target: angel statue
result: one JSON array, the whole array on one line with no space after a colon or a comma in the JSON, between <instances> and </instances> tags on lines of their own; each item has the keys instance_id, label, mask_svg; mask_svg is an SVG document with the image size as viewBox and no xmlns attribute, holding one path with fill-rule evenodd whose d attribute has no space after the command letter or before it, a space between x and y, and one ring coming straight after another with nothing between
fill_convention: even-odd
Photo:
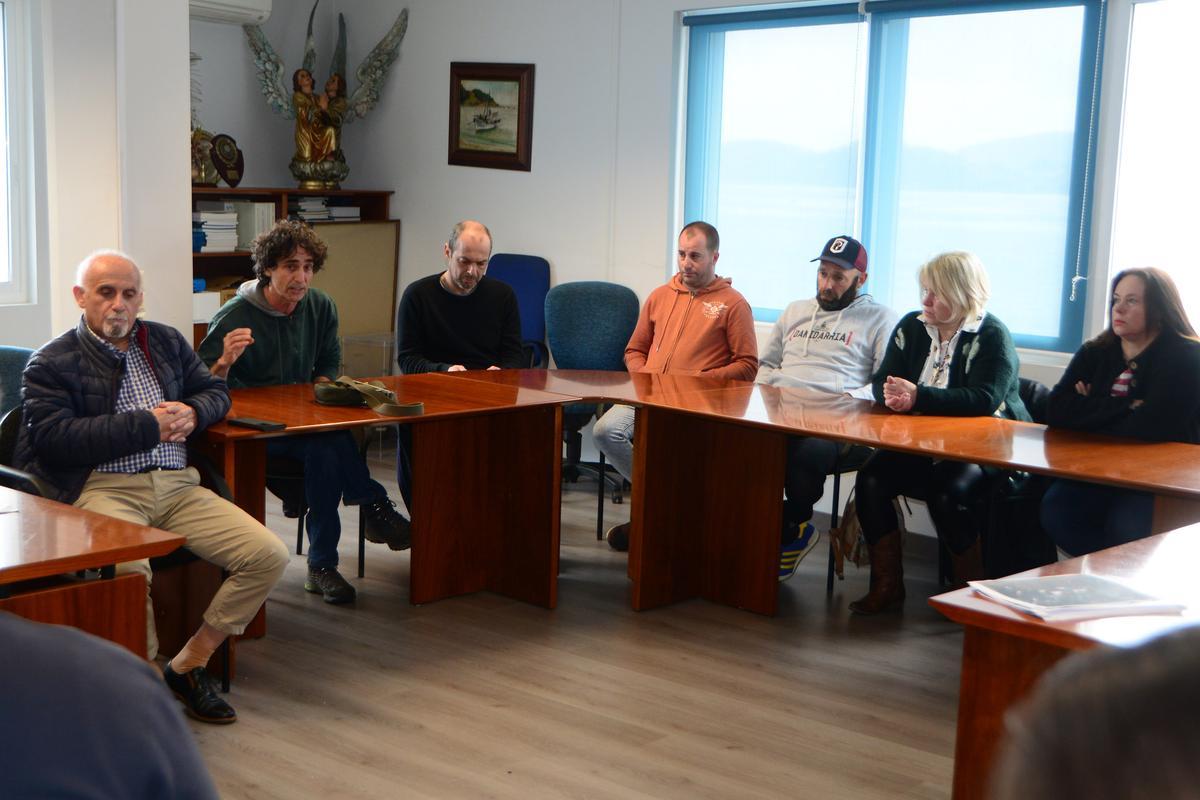
<instances>
[{"instance_id":1,"label":"angel statue","mask_svg":"<svg viewBox=\"0 0 1200 800\"><path fill-rule=\"evenodd\" d=\"M378 103L380 91L390 67L396 59L407 28L408 9L402 10L392 27L362 62L355 73L360 85L347 97L346 68L346 28L343 14L338 13L338 39L327 80L322 91L316 92L314 74L316 51L312 28L316 8L320 0L316 0L310 12L303 64L292 74L292 91L289 98L283 82L284 66L259 27L255 25L244 26L262 90L271 109L295 121L295 152L289 166L301 189L336 189L350 172L341 147L341 126L365 115Z\"/></svg>"}]
</instances>

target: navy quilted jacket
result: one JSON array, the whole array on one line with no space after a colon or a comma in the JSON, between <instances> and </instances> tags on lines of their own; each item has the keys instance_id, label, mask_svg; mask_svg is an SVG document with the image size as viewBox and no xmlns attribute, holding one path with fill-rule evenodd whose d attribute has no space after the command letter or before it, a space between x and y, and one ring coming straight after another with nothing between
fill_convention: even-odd
<instances>
[{"instance_id":1,"label":"navy quilted jacket","mask_svg":"<svg viewBox=\"0 0 1200 800\"><path fill-rule=\"evenodd\" d=\"M49 482L58 492L53 498L69 504L76 501L91 470L98 464L155 447L160 439L158 421L148 409L114 414L116 398L125 364L93 338L82 318L78 326L41 347L30 359L23 373L23 423L14 458L14 465ZM142 350L157 376L165 400L184 402L196 411L198 432L224 417L231 407L226 382L213 376L198 358L187 341L177 330L163 324L141 321L133 339Z\"/></svg>"}]
</instances>

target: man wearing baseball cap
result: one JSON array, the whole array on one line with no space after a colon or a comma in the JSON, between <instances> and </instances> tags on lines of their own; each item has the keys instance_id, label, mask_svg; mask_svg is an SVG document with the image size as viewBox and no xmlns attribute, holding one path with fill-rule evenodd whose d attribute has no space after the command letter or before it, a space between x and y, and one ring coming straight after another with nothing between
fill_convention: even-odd
<instances>
[{"instance_id":1,"label":"man wearing baseball cap","mask_svg":"<svg viewBox=\"0 0 1200 800\"><path fill-rule=\"evenodd\" d=\"M792 302L782 313L762 348L756 383L803 388L835 394L848 393L869 398L871 377L880 363L898 315L860 291L867 278L867 249L849 234L830 238L818 259L816 297ZM779 581L792 577L800 560L816 545L820 535L811 522L814 504L822 495L826 476L834 469L839 446L836 442L808 437L791 437L788 443Z\"/></svg>"}]
</instances>

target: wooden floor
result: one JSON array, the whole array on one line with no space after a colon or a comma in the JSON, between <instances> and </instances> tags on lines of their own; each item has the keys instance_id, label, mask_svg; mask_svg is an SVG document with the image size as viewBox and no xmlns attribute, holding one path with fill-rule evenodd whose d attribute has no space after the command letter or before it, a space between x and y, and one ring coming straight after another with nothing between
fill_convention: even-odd
<instances>
[{"instance_id":1,"label":"wooden floor","mask_svg":"<svg viewBox=\"0 0 1200 800\"><path fill-rule=\"evenodd\" d=\"M564 494L559 608L551 612L485 593L413 608L407 601L409 555L368 544L366 579L354 579L357 518L353 508L343 512L342 570L360 591L355 607L332 607L303 591L304 558L295 556L269 602L269 635L238 647L238 677L229 696L240 722L227 727L191 724L222 796L229 798L940 798L949 797L962 633L923 602L934 591L931 541L913 537L906 558L909 598L904 613L875 619L849 617L845 603L865 591L867 575L852 568L828 602L824 592L825 540L781 589L780 614L772 620L697 600L641 614L629 609L625 558L595 539L595 484L582 480ZM295 523L280 516L278 500L268 497L269 525L294 547ZM397 498L390 458L374 458L372 470ZM628 502L606 507L606 518L618 522L628 517ZM455 503L453 487L446 487L445 502Z\"/></svg>"}]
</instances>

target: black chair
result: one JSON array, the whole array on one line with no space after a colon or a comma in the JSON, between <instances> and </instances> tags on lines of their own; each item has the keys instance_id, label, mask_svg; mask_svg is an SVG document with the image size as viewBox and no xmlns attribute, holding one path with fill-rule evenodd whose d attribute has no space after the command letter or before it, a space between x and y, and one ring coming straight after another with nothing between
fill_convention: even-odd
<instances>
[{"instance_id":1,"label":"black chair","mask_svg":"<svg viewBox=\"0 0 1200 800\"><path fill-rule=\"evenodd\" d=\"M4 413L0 421L0 465L12 465L23 418L22 408L19 404Z\"/></svg>"},{"instance_id":2,"label":"black chair","mask_svg":"<svg viewBox=\"0 0 1200 800\"><path fill-rule=\"evenodd\" d=\"M1017 471L1003 471L994 476L985 499L980 505L983 563L988 577L1001 577L1052 563L1058 558L1056 548L1040 524L1040 500L1051 483L1048 477ZM1035 380L1019 378L1019 394L1034 422L1045 424L1050 390L1043 384Z\"/></svg>"},{"instance_id":3,"label":"black chair","mask_svg":"<svg viewBox=\"0 0 1200 800\"><path fill-rule=\"evenodd\" d=\"M267 457L265 483L267 490L280 499L284 518L297 518L296 546L295 551L297 555L302 555L307 511L308 507L304 485L304 476L303 463L296 459L287 457Z\"/></svg>"},{"instance_id":4,"label":"black chair","mask_svg":"<svg viewBox=\"0 0 1200 800\"><path fill-rule=\"evenodd\" d=\"M304 470L302 462L293 458L280 456L267 458L265 481L267 489L281 500L284 517L297 519L296 547L295 551L297 555L303 555L303 549L308 507L304 484ZM365 574L365 521L360 508L358 530L358 562L357 577L362 578ZM360 454L365 458L369 440L365 435L360 442Z\"/></svg>"},{"instance_id":5,"label":"black chair","mask_svg":"<svg viewBox=\"0 0 1200 800\"><path fill-rule=\"evenodd\" d=\"M545 316L548 341L556 366L562 369L625 371L624 350L636 324L640 306L636 295L630 288L617 284L598 281L582 281L560 284L550 289L545 299ZM605 485L612 485L614 501L618 503L623 484L622 476L609 473L602 452L596 464L586 464L581 461L582 437L581 431L591 420L604 412L603 404L567 404L563 410L563 437L566 448L563 472L564 480L573 480L581 471L594 472L598 482L597 539L603 538L603 514Z\"/></svg>"},{"instance_id":6,"label":"black chair","mask_svg":"<svg viewBox=\"0 0 1200 800\"><path fill-rule=\"evenodd\" d=\"M47 497L47 487L35 476L27 472L5 465L0 464L0 485L18 491L40 497Z\"/></svg>"},{"instance_id":7,"label":"black chair","mask_svg":"<svg viewBox=\"0 0 1200 800\"><path fill-rule=\"evenodd\" d=\"M1047 420L1047 410L1050 394L1050 389L1039 381L1026 378L1019 378L1019 395L1033 421L1044 425Z\"/></svg>"},{"instance_id":8,"label":"black chair","mask_svg":"<svg viewBox=\"0 0 1200 800\"><path fill-rule=\"evenodd\" d=\"M28 360L34 351L28 348L11 346L0 346L0 417L20 404L20 395L22 374Z\"/></svg>"}]
</instances>

